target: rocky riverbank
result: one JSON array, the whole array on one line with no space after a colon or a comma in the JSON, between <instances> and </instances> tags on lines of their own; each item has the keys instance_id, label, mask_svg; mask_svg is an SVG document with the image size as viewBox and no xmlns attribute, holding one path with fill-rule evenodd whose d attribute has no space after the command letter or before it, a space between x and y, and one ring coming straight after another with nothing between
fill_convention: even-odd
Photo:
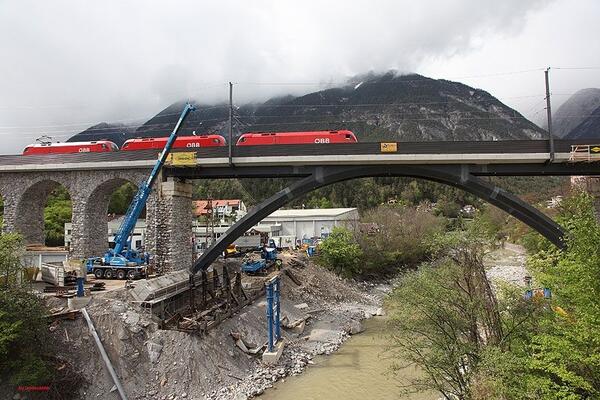
<instances>
[{"instance_id":1,"label":"rocky riverbank","mask_svg":"<svg viewBox=\"0 0 600 400\"><path fill-rule=\"evenodd\" d=\"M486 255L484 262L486 269L486 273L494 289L500 281L519 286L525 286L525 278L529 275L525 265L526 261L526 251L522 246L510 243L506 243L503 247L495 250Z\"/></svg>"},{"instance_id":2,"label":"rocky riverbank","mask_svg":"<svg viewBox=\"0 0 600 400\"><path fill-rule=\"evenodd\" d=\"M261 363L260 352L254 356L248 349L260 347L266 342L265 300L261 298L203 336L176 331L161 330L148 313L133 303L125 288L94 296L87 308L124 388L130 399L146 399L169 400L192 398L217 400L250 398L261 393L279 379L300 373L311 363L314 356L334 352L348 336L362 331L361 320L383 312L380 308L383 295L389 288L385 286L364 285L342 279L305 259L306 266L293 268L293 273L300 286L283 274L281 307L283 330L286 346L281 359L276 366L268 367ZM78 397L84 399L114 399L117 394L83 318L72 321L58 321L52 330L62 343L70 360L85 378L86 382Z\"/></svg>"}]
</instances>

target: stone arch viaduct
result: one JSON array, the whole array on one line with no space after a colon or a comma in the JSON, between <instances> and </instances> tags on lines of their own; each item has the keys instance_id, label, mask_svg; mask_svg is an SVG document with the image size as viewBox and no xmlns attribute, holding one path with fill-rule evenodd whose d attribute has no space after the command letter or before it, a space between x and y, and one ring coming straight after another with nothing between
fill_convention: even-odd
<instances>
[{"instance_id":1,"label":"stone arch viaduct","mask_svg":"<svg viewBox=\"0 0 600 400\"><path fill-rule=\"evenodd\" d=\"M72 238L70 253L73 258L82 258L103 255L107 248L107 233L108 229L107 214L110 197L117 188L127 182L137 185L148 177L149 169L128 169L25 172L12 172L0 174L0 195L4 202L4 213L3 232L21 232L26 244L43 244L45 239L44 230L44 210L48 196L52 191L60 186L64 187L70 196L72 204ZM191 261L191 253L182 251L177 252L182 243L189 243L190 237L186 231L188 227L191 233L191 205L186 204L191 198L191 186L187 185L184 192L174 192L175 182L162 182L154 188L149 198L146 209L146 249L156 256L155 261L167 268L173 268L178 265L188 265ZM189 217L178 215L178 200ZM180 218L171 222L170 217ZM185 253L186 260L179 259Z\"/></svg>"},{"instance_id":2,"label":"stone arch viaduct","mask_svg":"<svg viewBox=\"0 0 600 400\"><path fill-rule=\"evenodd\" d=\"M394 154L384 154L378 142L347 145L272 146L268 148L235 148L233 159L225 147L196 150L196 159L193 164L180 167L166 166L152 191L146 209L146 248L154 257L155 263L166 269L188 269L194 273L206 268L233 241L261 219L290 201L320 187L350 179L372 176L400 176L427 179L463 189L504 210L538 231L560 248L564 245L562 229L548 217L521 199L480 178L488 176L587 176L600 175L599 165L593 162L573 163L569 161L572 142L557 141L554 162L549 164L548 144L544 141L506 141L502 142L460 142L402 143ZM137 184L146 178L156 159L156 152L122 152L92 155L81 154L44 157L0 156L0 194L4 201L4 231L19 231L28 243L43 243L43 210L49 193L61 184L69 192L72 203L72 239L70 251L73 257L80 258L103 254L107 245L107 226L106 217L110 194L125 181ZM196 261L192 261L192 181L198 179L264 178L265 177L298 178L296 182L256 206L230 229Z\"/></svg>"}]
</instances>

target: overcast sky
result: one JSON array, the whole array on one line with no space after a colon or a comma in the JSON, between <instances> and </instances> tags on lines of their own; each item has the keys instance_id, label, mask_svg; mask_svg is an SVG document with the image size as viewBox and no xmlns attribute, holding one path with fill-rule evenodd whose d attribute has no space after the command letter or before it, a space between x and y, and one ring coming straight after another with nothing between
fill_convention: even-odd
<instances>
[{"instance_id":1,"label":"overcast sky","mask_svg":"<svg viewBox=\"0 0 600 400\"><path fill-rule=\"evenodd\" d=\"M236 101L260 100L275 94L310 92L360 73L393 69L455 80L484 89L538 123L544 114L543 67L600 67L600 0L512 0L492 1L470 0L360 0L170 1L126 0L82 1L0 0L0 154L14 154L45 132L60 141L98 122L129 122L146 119L174 101L192 97L208 102L226 101L228 80L235 82ZM552 69L551 76L554 108L580 88L600 86L600 69Z\"/></svg>"}]
</instances>

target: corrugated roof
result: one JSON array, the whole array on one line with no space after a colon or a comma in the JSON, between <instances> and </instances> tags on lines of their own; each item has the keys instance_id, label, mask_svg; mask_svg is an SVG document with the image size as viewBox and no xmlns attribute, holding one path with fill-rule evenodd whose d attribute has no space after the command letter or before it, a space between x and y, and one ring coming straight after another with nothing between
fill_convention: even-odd
<instances>
[{"instance_id":1,"label":"corrugated roof","mask_svg":"<svg viewBox=\"0 0 600 400\"><path fill-rule=\"evenodd\" d=\"M299 209L277 210L266 218L277 218L312 217L334 217L342 215L357 210L356 208L328 208L324 209Z\"/></svg>"}]
</instances>

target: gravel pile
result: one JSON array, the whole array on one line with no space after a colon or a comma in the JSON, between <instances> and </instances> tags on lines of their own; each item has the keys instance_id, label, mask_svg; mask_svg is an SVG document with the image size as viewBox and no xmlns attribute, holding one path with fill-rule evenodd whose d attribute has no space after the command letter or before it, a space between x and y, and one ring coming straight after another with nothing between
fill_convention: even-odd
<instances>
[{"instance_id":1,"label":"gravel pile","mask_svg":"<svg viewBox=\"0 0 600 400\"><path fill-rule=\"evenodd\" d=\"M498 282L505 282L519 286L525 286L525 277L529 275L526 266L526 254L525 249L521 246L507 243L504 248L495 251L486 256L484 262L486 266L486 274L491 283L494 290L497 290Z\"/></svg>"},{"instance_id":2,"label":"gravel pile","mask_svg":"<svg viewBox=\"0 0 600 400\"><path fill-rule=\"evenodd\" d=\"M287 345L278 364L271 367L262 364L260 355L247 354L236 345L232 332L253 346L260 346L267 342L265 300L258 300L204 335L200 336L177 331L161 330L149 314L132 302L125 288L95 296L87 308L123 386L131 400L151 399L156 400L199 399L221 400L250 398L261 393L275 382L291 375L299 374L312 363L315 355L333 353L351 335L362 331L361 320L380 313L381 299L386 286L359 285L355 282L342 279L302 257L302 263L289 268L301 286L284 274L282 279L282 296L281 311L289 328L281 331ZM55 332L62 339L68 355L89 380L87 386L83 387L78 398L99 400L115 398L113 384L84 321L79 319L61 321Z\"/></svg>"}]
</instances>

